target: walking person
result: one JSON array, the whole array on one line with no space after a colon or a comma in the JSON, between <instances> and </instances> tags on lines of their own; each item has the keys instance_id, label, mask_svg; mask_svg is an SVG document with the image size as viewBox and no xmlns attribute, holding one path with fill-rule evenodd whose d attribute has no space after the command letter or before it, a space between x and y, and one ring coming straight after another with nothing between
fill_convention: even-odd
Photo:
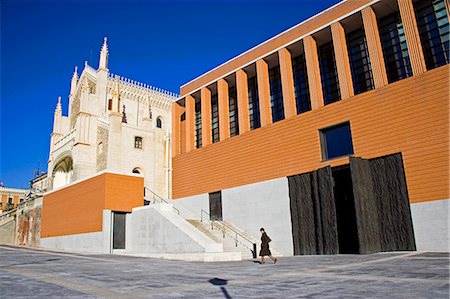
<instances>
[{"instance_id":1,"label":"walking person","mask_svg":"<svg viewBox=\"0 0 450 299\"><path fill-rule=\"evenodd\" d=\"M261 264L263 264L265 263L264 258L265 256L269 256L269 257L274 263L274 265L277 261L277 259L272 256L269 248L269 244L271 241L271 240L263 228L260 229L261 235L261 247L260 254L259 254L261 257Z\"/></svg>"}]
</instances>

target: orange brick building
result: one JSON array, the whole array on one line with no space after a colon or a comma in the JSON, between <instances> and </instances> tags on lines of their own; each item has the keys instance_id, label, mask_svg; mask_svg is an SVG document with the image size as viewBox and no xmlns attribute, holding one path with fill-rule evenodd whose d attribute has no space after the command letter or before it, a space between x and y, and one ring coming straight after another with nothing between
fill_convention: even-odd
<instances>
[{"instance_id":1,"label":"orange brick building","mask_svg":"<svg viewBox=\"0 0 450 299\"><path fill-rule=\"evenodd\" d=\"M359 1L343 1L334 6L245 52L182 86L180 99L173 105L172 127L173 131L173 196L178 203L199 211L203 209L216 217L233 223L255 235L263 225L273 237L273 244L285 254L362 253L395 250L448 250L449 166L449 11L445 0L363 0Z\"/></svg>"}]
</instances>

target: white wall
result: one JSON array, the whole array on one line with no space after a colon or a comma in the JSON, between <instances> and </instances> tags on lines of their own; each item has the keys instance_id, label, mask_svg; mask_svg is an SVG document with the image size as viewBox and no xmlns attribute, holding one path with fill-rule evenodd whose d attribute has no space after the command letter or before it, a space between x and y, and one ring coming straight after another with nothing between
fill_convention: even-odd
<instances>
[{"instance_id":1,"label":"white wall","mask_svg":"<svg viewBox=\"0 0 450 299\"><path fill-rule=\"evenodd\" d=\"M259 228L264 227L272 240L271 245L285 256L293 255L293 245L289 195L288 182L287 178L280 178L267 181L222 190L222 198L223 220L231 223L243 230L249 235L259 239L260 235ZM192 218L199 220L201 208L209 213L209 194L201 194L195 196L187 197L175 200L174 205L182 211L184 207L194 212Z\"/></svg>"},{"instance_id":2,"label":"white wall","mask_svg":"<svg viewBox=\"0 0 450 299\"><path fill-rule=\"evenodd\" d=\"M216 243L201 232L172 210L172 205L166 204L156 204L156 205L134 208L132 213L127 215L126 236L126 253L137 254L183 254L196 253L223 252L222 244Z\"/></svg>"},{"instance_id":3,"label":"white wall","mask_svg":"<svg viewBox=\"0 0 450 299\"><path fill-rule=\"evenodd\" d=\"M449 219L450 199L445 200L438 200L427 202L411 204L411 211L414 230L417 249L419 251L441 251L448 252L450 251L449 226Z\"/></svg>"},{"instance_id":4,"label":"white wall","mask_svg":"<svg viewBox=\"0 0 450 299\"><path fill-rule=\"evenodd\" d=\"M41 248L65 251L75 252L98 253L111 253L111 210L103 210L103 223L101 232L97 232L78 234L64 236L41 238L40 243Z\"/></svg>"},{"instance_id":5,"label":"white wall","mask_svg":"<svg viewBox=\"0 0 450 299\"><path fill-rule=\"evenodd\" d=\"M284 255L288 256L293 254L293 245L290 206L288 182L287 178L280 178L271 180L229 189L222 190L222 197L223 219L232 223L245 231L249 234L256 237L260 237L259 230L262 226L273 241L269 244L274 247Z\"/></svg>"},{"instance_id":6,"label":"white wall","mask_svg":"<svg viewBox=\"0 0 450 299\"><path fill-rule=\"evenodd\" d=\"M174 207L180 210L180 214L187 219L194 219L201 220L201 209L209 213L209 194L205 193L207 194L202 194L183 198L177 199L173 201Z\"/></svg>"}]
</instances>

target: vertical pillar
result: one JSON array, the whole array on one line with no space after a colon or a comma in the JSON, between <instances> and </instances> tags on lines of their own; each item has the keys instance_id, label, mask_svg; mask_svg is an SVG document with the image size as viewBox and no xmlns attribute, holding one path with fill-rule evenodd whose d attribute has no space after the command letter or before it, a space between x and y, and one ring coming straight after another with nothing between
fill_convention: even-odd
<instances>
[{"instance_id":1,"label":"vertical pillar","mask_svg":"<svg viewBox=\"0 0 450 299\"><path fill-rule=\"evenodd\" d=\"M306 65L308 78L308 82L312 109L317 109L320 107L324 106L323 94L321 80L318 55L317 46L316 42L312 36L306 36L303 40L305 55Z\"/></svg>"},{"instance_id":2,"label":"vertical pillar","mask_svg":"<svg viewBox=\"0 0 450 299\"><path fill-rule=\"evenodd\" d=\"M246 73L241 69L236 72L236 83L237 93L238 115L239 127L240 135L250 130L249 115L249 109L248 86L248 78Z\"/></svg>"},{"instance_id":3,"label":"vertical pillar","mask_svg":"<svg viewBox=\"0 0 450 299\"><path fill-rule=\"evenodd\" d=\"M229 105L229 100L228 83L223 79L219 79L217 83L218 91L218 99L219 119L219 123L220 141L230 138L230 128Z\"/></svg>"},{"instance_id":4,"label":"vertical pillar","mask_svg":"<svg viewBox=\"0 0 450 299\"><path fill-rule=\"evenodd\" d=\"M367 44L373 76L374 80L375 88L378 88L388 84L387 75L383 56L382 47L379 35L377 21L375 13L370 6L365 8L361 11L364 27Z\"/></svg>"},{"instance_id":5,"label":"vertical pillar","mask_svg":"<svg viewBox=\"0 0 450 299\"><path fill-rule=\"evenodd\" d=\"M212 143L211 112L211 93L209 89L205 87L201 89L201 109L202 119L201 117L202 125L202 147L204 147Z\"/></svg>"},{"instance_id":6,"label":"vertical pillar","mask_svg":"<svg viewBox=\"0 0 450 299\"><path fill-rule=\"evenodd\" d=\"M349 59L346 41L345 31L341 23L337 22L331 25L331 29L333 42L333 46L335 55L336 65L338 75L341 98L344 99L348 98L354 95L354 92L352 78Z\"/></svg>"},{"instance_id":7,"label":"vertical pillar","mask_svg":"<svg viewBox=\"0 0 450 299\"><path fill-rule=\"evenodd\" d=\"M296 103L295 99L294 86L294 81L292 65L291 54L286 48L283 48L278 51L281 78L283 99L285 118L291 117L297 114Z\"/></svg>"},{"instance_id":8,"label":"vertical pillar","mask_svg":"<svg viewBox=\"0 0 450 299\"><path fill-rule=\"evenodd\" d=\"M182 111L182 107L176 102L175 101L172 105L172 157L174 157L180 154L181 152L181 140L180 136L181 132L180 123L180 119Z\"/></svg>"},{"instance_id":9,"label":"vertical pillar","mask_svg":"<svg viewBox=\"0 0 450 299\"><path fill-rule=\"evenodd\" d=\"M194 133L195 121L195 100L191 95L187 95L185 98L186 116L186 136L185 140L186 144L186 152L188 152L194 149L195 147L195 137Z\"/></svg>"},{"instance_id":10,"label":"vertical pillar","mask_svg":"<svg viewBox=\"0 0 450 299\"><path fill-rule=\"evenodd\" d=\"M272 123L272 118L270 98L270 89L268 65L263 59L259 59L256 63L257 76L258 90L260 109L261 125L262 127L271 123Z\"/></svg>"},{"instance_id":11,"label":"vertical pillar","mask_svg":"<svg viewBox=\"0 0 450 299\"><path fill-rule=\"evenodd\" d=\"M426 66L422 50L421 43L416 21L415 16L412 0L398 0L398 4L402 21L406 39L413 75L420 75L426 71Z\"/></svg>"}]
</instances>

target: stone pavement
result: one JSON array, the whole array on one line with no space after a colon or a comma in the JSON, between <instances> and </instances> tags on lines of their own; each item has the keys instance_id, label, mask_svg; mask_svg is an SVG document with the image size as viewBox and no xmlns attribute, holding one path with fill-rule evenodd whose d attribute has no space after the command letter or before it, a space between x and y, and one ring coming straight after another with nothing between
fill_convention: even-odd
<instances>
[{"instance_id":1,"label":"stone pavement","mask_svg":"<svg viewBox=\"0 0 450 299\"><path fill-rule=\"evenodd\" d=\"M449 254L445 253L400 252L365 255L303 256L280 258L275 265L270 262L262 265L253 261L218 263L203 263L172 261L113 255L87 255L52 252L5 246L0 246L0 298L449 298Z\"/></svg>"}]
</instances>

